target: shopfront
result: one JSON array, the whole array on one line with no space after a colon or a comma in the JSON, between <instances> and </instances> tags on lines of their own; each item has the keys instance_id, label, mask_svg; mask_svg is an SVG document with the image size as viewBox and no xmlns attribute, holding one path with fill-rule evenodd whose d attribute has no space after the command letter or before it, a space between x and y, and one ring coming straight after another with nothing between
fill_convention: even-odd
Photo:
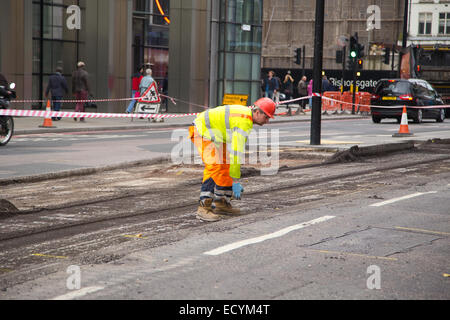
<instances>
[{"instance_id":1,"label":"shopfront","mask_svg":"<svg viewBox=\"0 0 450 320\"><path fill-rule=\"evenodd\" d=\"M124 112L127 102L117 100L131 97L131 77L143 63L150 63L153 71L153 76L160 86L163 80L168 77L170 95L180 101L170 109L174 112L196 111L221 104L224 94L247 94L249 104L259 98L262 22L262 0L224 0L214 1L176 0L5 0L0 15L0 71L17 84L18 100L33 100L15 105L18 109L41 109L45 107L45 91L49 76L61 67L71 89L71 76L76 67L78 61L84 61L89 75L90 87L95 99L111 99L112 101L97 103L97 112ZM74 104L64 103L62 109L74 109ZM71 90L65 98L74 99Z\"/></svg>"}]
</instances>

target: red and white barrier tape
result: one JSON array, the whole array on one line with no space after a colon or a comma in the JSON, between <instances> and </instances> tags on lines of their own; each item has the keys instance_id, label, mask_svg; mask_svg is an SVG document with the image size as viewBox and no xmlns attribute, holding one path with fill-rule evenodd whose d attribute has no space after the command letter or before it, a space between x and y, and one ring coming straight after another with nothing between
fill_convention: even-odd
<instances>
[{"instance_id":1,"label":"red and white barrier tape","mask_svg":"<svg viewBox=\"0 0 450 320\"><path fill-rule=\"evenodd\" d=\"M58 100L58 102L65 103L76 103L97 102L105 102L122 101L126 101L137 100L141 98L139 97L135 98L127 98L107 99L94 99L74 100ZM9 102L11 103L44 103L52 99L48 99L44 100L13 100Z\"/></svg>"},{"instance_id":2,"label":"red and white barrier tape","mask_svg":"<svg viewBox=\"0 0 450 320\"><path fill-rule=\"evenodd\" d=\"M394 109L403 108L405 105L407 108L422 109L433 109L450 108L450 105L441 105L421 106L411 106L402 104L402 105L383 106L377 105L368 105L364 104L354 103L355 106L364 107L381 108L390 109ZM347 102L327 97L322 97L322 99L333 101L339 104L353 105L353 103L351 102Z\"/></svg>"},{"instance_id":3,"label":"red and white barrier tape","mask_svg":"<svg viewBox=\"0 0 450 320\"><path fill-rule=\"evenodd\" d=\"M119 113L98 113L76 112L52 111L23 110L4 109L0 109L0 116L32 117L39 117L48 118L52 117L71 118L176 118L188 116L194 116L200 114L198 113L172 114L159 114L137 113L131 113L127 114Z\"/></svg>"},{"instance_id":4,"label":"red and white barrier tape","mask_svg":"<svg viewBox=\"0 0 450 320\"><path fill-rule=\"evenodd\" d=\"M97 113L75 112L31 110L0 109L0 116L33 117L41 117L48 118L52 117L71 118L137 118L175 118L198 115L200 113L170 114L159 114L137 113ZM327 100L333 101L339 104L348 104L353 105L353 102L347 102L322 96L320 93L313 93L312 95L283 101L278 103L277 105L281 105L310 98L314 96ZM81 102L101 102L122 101L137 100L140 98L121 98L119 99L103 99L81 100L60 100L60 102L72 103ZM407 108L422 109L431 109L450 108L450 105L434 105L432 106L407 106ZM160 94L161 96L171 100L175 105L177 100L178 101L191 105L207 109L207 106L192 103ZM388 106L380 106L359 104L355 103L355 106L364 107L369 107L395 109L401 108L405 105ZM14 103L25 102L44 102L48 100L15 100Z\"/></svg>"}]
</instances>

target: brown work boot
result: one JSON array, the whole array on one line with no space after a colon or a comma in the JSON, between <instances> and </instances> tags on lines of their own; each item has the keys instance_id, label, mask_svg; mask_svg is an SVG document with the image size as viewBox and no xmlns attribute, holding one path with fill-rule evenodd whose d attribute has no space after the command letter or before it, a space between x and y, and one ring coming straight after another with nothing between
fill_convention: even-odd
<instances>
[{"instance_id":1,"label":"brown work boot","mask_svg":"<svg viewBox=\"0 0 450 320\"><path fill-rule=\"evenodd\" d=\"M239 215L240 213L240 209L232 207L231 203L227 202L225 199L222 199L214 201L215 209L214 208L214 213L218 214L233 215Z\"/></svg>"},{"instance_id":2,"label":"brown work boot","mask_svg":"<svg viewBox=\"0 0 450 320\"><path fill-rule=\"evenodd\" d=\"M214 213L212 206L212 200L214 199L207 199L202 202L201 200L196 214L196 218L200 220L210 222L214 222L220 220L221 218L220 216Z\"/></svg>"}]
</instances>

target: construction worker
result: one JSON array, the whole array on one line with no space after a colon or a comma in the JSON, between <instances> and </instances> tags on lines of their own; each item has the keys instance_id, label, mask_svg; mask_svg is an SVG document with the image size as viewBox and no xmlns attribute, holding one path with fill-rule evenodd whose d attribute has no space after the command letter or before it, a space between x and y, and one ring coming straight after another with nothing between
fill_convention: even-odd
<instances>
[{"instance_id":1,"label":"construction worker","mask_svg":"<svg viewBox=\"0 0 450 320\"><path fill-rule=\"evenodd\" d=\"M236 181L241 176L240 169L245 150L245 144L254 124L263 125L269 122L269 118L274 118L276 106L272 99L266 98L261 98L254 103L253 108L238 105L222 106L207 110L198 115L189 129L190 138L196 147L205 165L203 180L201 189L199 205L196 216L199 220L208 221L218 221L223 217L219 214L238 214L240 210L231 206L232 197L239 200L243 191L242 185Z\"/></svg>"}]
</instances>

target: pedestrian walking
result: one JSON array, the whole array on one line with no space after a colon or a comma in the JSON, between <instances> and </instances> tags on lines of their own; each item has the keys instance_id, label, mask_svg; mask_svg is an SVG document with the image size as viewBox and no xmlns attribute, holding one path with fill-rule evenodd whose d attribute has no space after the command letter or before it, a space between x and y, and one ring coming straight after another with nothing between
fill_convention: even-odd
<instances>
[{"instance_id":1,"label":"pedestrian walking","mask_svg":"<svg viewBox=\"0 0 450 320\"><path fill-rule=\"evenodd\" d=\"M62 67L57 67L54 74L50 75L45 93L45 97L48 98L49 93L51 93L51 97L53 109L53 111L61 111L61 101L64 95L68 94L68 87L67 82L65 78L62 74ZM61 117L52 117L52 120L57 121L61 120Z\"/></svg>"},{"instance_id":2,"label":"pedestrian walking","mask_svg":"<svg viewBox=\"0 0 450 320\"><path fill-rule=\"evenodd\" d=\"M203 112L197 116L189 130L190 139L196 147L205 166L199 201L199 205L196 215L198 219L205 221L217 221L222 218L221 214L227 214L231 215L240 213L239 209L231 207L231 198L240 199L243 191L242 185L236 180L241 177L240 166L244 157L246 140L255 123L261 126L269 122L269 118L274 118L276 106L272 99L266 98L261 98L254 103L253 108L235 105L217 107Z\"/></svg>"},{"instance_id":3,"label":"pedestrian walking","mask_svg":"<svg viewBox=\"0 0 450 320\"><path fill-rule=\"evenodd\" d=\"M293 92L294 86L293 87L294 80L291 74L291 72L292 71L288 70L286 75L285 75L283 83L284 87L284 92L286 96L286 100L291 100L293 96ZM286 106L287 106L289 115L292 115L291 108L289 107L289 103L287 103Z\"/></svg>"},{"instance_id":4,"label":"pedestrian walking","mask_svg":"<svg viewBox=\"0 0 450 320\"><path fill-rule=\"evenodd\" d=\"M307 77L303 75L297 86L299 97L306 97L308 94L308 92ZM306 103L306 98L301 100L300 101L300 107L299 111L303 112L304 107L305 109Z\"/></svg>"},{"instance_id":5,"label":"pedestrian walking","mask_svg":"<svg viewBox=\"0 0 450 320\"><path fill-rule=\"evenodd\" d=\"M128 106L126 110L127 114L133 112L136 102L136 98L141 95L139 95L139 88L140 82L143 77L143 69L141 66L133 76L132 79L132 94L131 96L133 99Z\"/></svg>"},{"instance_id":6,"label":"pedestrian walking","mask_svg":"<svg viewBox=\"0 0 450 320\"><path fill-rule=\"evenodd\" d=\"M322 93L325 92L330 91L334 91L334 89L333 87L327 78L327 76L325 75L323 75L322 80Z\"/></svg>"},{"instance_id":7,"label":"pedestrian walking","mask_svg":"<svg viewBox=\"0 0 450 320\"><path fill-rule=\"evenodd\" d=\"M263 81L263 85L265 96L273 100L274 100L274 95L279 89L279 85L277 80L274 76L274 71L269 71L267 76Z\"/></svg>"},{"instance_id":8,"label":"pedestrian walking","mask_svg":"<svg viewBox=\"0 0 450 320\"><path fill-rule=\"evenodd\" d=\"M139 86L140 95L143 96L145 92L151 85L154 81L153 77L152 76L152 70L149 68L148 67L145 71L145 75L141 80Z\"/></svg>"},{"instance_id":9,"label":"pedestrian walking","mask_svg":"<svg viewBox=\"0 0 450 320\"><path fill-rule=\"evenodd\" d=\"M72 93L74 94L77 101L75 109L75 112L85 112L84 105L85 101L90 93L90 89L88 81L88 73L85 69L85 63L81 61L77 65L77 70L74 71L72 75ZM84 121L84 117L80 117L80 121ZM77 121L77 118L75 116L74 121Z\"/></svg>"}]
</instances>

